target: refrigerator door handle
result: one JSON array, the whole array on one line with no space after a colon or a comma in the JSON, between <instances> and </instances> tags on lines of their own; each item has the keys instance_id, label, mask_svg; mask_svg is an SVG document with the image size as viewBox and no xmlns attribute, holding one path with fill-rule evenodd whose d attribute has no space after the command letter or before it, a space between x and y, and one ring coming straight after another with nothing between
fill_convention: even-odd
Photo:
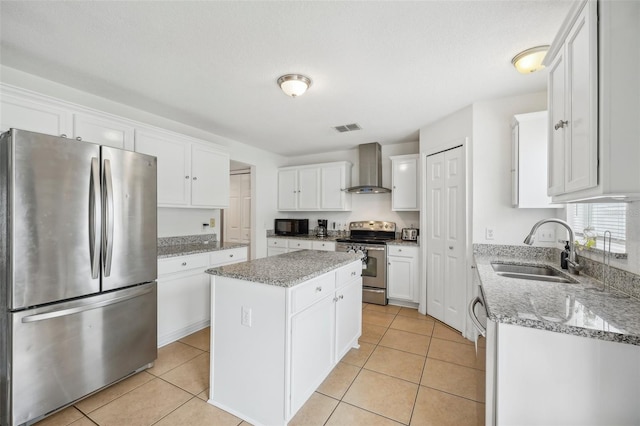
<instances>
[{"instance_id":1,"label":"refrigerator door handle","mask_svg":"<svg viewBox=\"0 0 640 426\"><path fill-rule=\"evenodd\" d=\"M114 205L111 167L110 160L106 159L104 161L104 173L103 177L104 183L104 212L103 253L104 275L106 277L110 276L113 251L114 219Z\"/></svg>"},{"instance_id":2,"label":"refrigerator door handle","mask_svg":"<svg viewBox=\"0 0 640 426\"><path fill-rule=\"evenodd\" d=\"M89 216L89 229L90 251L91 273L93 279L98 279L100 271L100 245L99 230L101 229L100 210L101 212L100 204L101 200L100 193L100 166L98 158L93 157L91 161L90 193Z\"/></svg>"},{"instance_id":3,"label":"refrigerator door handle","mask_svg":"<svg viewBox=\"0 0 640 426\"><path fill-rule=\"evenodd\" d=\"M153 287L145 286L145 288L140 289L127 295L86 305L37 314L27 316L22 318L22 323L29 323L46 320L59 317L66 316L94 309L100 308L135 298L153 291Z\"/></svg>"}]
</instances>

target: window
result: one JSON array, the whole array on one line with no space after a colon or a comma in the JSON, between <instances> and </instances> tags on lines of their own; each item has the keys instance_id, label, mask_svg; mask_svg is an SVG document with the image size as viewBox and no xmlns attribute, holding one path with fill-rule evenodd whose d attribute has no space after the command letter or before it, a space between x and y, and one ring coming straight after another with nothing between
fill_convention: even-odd
<instances>
[{"instance_id":1,"label":"window","mask_svg":"<svg viewBox=\"0 0 640 426\"><path fill-rule=\"evenodd\" d=\"M626 227L627 203L610 203L606 204L567 204L568 215L568 219L580 242L584 242L584 229L590 227L596 232L596 247L603 250L603 239L605 230L611 232L611 250L615 252L625 252L626 248Z\"/></svg>"}]
</instances>

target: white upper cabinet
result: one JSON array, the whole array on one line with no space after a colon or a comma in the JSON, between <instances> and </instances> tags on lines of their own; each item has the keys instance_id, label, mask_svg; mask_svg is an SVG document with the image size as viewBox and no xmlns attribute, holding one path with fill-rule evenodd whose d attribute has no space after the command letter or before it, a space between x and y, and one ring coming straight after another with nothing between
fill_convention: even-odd
<instances>
[{"instance_id":1,"label":"white upper cabinet","mask_svg":"<svg viewBox=\"0 0 640 426\"><path fill-rule=\"evenodd\" d=\"M418 168L419 154L391 156L392 168L392 211L419 211L418 180L419 182Z\"/></svg>"},{"instance_id":2,"label":"white upper cabinet","mask_svg":"<svg viewBox=\"0 0 640 426\"><path fill-rule=\"evenodd\" d=\"M154 129L136 129L135 151L158 157L158 205L166 207L194 207L223 208L228 206L229 200L229 156L205 145L194 143L191 139L175 134Z\"/></svg>"},{"instance_id":3,"label":"white upper cabinet","mask_svg":"<svg viewBox=\"0 0 640 426\"><path fill-rule=\"evenodd\" d=\"M350 186L351 170L351 163L345 162L336 162L301 166L286 167L278 169L278 210L283 211L343 211L351 209L351 196L344 190Z\"/></svg>"},{"instance_id":4,"label":"white upper cabinet","mask_svg":"<svg viewBox=\"0 0 640 426\"><path fill-rule=\"evenodd\" d=\"M545 181L542 177L547 169L547 128L548 116L547 111L529 113L515 115L512 124L512 206L520 208L554 208L559 206L551 204L551 199L548 195Z\"/></svg>"},{"instance_id":5,"label":"white upper cabinet","mask_svg":"<svg viewBox=\"0 0 640 426\"><path fill-rule=\"evenodd\" d=\"M549 159L547 192L555 202L593 201L607 199L640 199L640 168L636 167L640 159L640 143L637 138L640 133L640 78L636 70L640 67L640 2L617 2L588 0L575 3L553 43L545 60L549 70L549 123L548 127Z\"/></svg>"},{"instance_id":6,"label":"white upper cabinet","mask_svg":"<svg viewBox=\"0 0 640 426\"><path fill-rule=\"evenodd\" d=\"M57 136L72 137L72 111L50 99L29 93L16 91L3 85L0 94L0 133L13 128Z\"/></svg>"},{"instance_id":7,"label":"white upper cabinet","mask_svg":"<svg viewBox=\"0 0 640 426\"><path fill-rule=\"evenodd\" d=\"M79 140L105 145L121 149L134 150L134 137L135 131L134 127L126 122L111 117L82 113L75 113L73 116L73 137Z\"/></svg>"}]
</instances>

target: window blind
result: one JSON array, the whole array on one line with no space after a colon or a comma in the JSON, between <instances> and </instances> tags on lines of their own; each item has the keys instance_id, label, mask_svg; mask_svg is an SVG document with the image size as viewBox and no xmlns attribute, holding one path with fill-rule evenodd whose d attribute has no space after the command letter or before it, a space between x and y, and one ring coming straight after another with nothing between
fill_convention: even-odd
<instances>
[{"instance_id":1,"label":"window blind","mask_svg":"<svg viewBox=\"0 0 640 426\"><path fill-rule=\"evenodd\" d=\"M597 240L601 241L605 231L611 231L612 241L624 244L626 237L626 221L627 203L609 203L605 204L568 204L571 225L577 235L583 236L583 231L586 227L591 226L597 234Z\"/></svg>"}]
</instances>

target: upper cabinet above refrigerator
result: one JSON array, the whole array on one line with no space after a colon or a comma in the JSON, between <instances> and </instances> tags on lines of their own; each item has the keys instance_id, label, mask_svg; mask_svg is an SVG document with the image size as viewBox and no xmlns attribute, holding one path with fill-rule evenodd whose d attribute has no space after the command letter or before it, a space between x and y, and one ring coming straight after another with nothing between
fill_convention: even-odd
<instances>
[{"instance_id":1,"label":"upper cabinet above refrigerator","mask_svg":"<svg viewBox=\"0 0 640 426\"><path fill-rule=\"evenodd\" d=\"M549 112L548 133L549 155L547 192L554 202L584 202L627 201L640 199L640 168L636 167L640 159L640 75L637 71L640 67L640 1L609 1L583 0L575 3L555 39L545 59L548 72L548 102Z\"/></svg>"}]
</instances>

